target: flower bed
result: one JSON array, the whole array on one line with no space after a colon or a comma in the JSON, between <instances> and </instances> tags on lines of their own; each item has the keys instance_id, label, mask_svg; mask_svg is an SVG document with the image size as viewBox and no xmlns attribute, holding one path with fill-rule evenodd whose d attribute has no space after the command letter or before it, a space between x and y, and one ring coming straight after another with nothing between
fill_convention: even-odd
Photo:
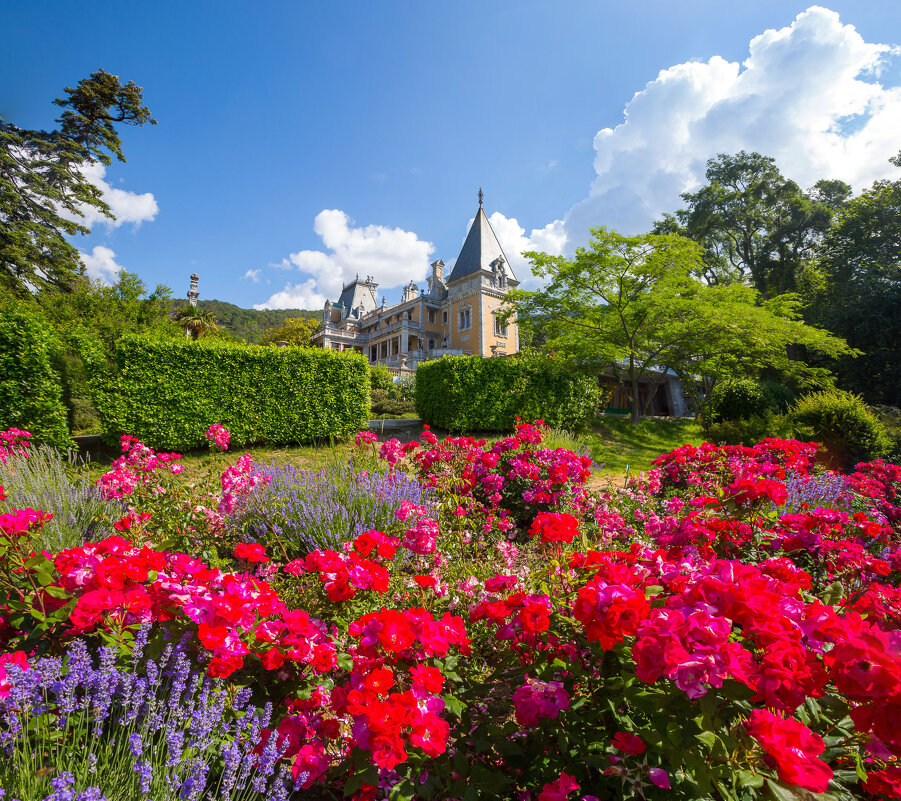
<instances>
[{"instance_id":1,"label":"flower bed","mask_svg":"<svg viewBox=\"0 0 901 801\"><path fill-rule=\"evenodd\" d=\"M279 508L290 486L316 477L240 459L213 483L184 486L176 454L158 454L127 438L122 459L97 483L118 515L118 535L53 553L34 548L48 515L29 508L0 516L0 787L17 799L182 798L528 799L697 798L724 799L901 798L901 467L879 462L858 465L848 476L817 467L814 445L774 439L749 447L686 446L659 457L653 470L616 492L587 491L590 461L567 450L543 448L541 425L519 425L514 436L493 443L424 433L418 443L376 442L370 433L358 434L359 455L341 476L368 494L382 493L394 512L379 528L360 530L341 517L330 537L290 548L270 529L237 526L242 510ZM227 431L210 432L211 449L227 448Z\"/></svg>"}]
</instances>

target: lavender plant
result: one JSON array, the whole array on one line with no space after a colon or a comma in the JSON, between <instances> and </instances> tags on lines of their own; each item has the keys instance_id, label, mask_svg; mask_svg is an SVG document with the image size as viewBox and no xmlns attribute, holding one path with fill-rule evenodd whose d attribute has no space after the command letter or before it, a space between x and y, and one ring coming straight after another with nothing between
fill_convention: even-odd
<instances>
[{"instance_id":1,"label":"lavender plant","mask_svg":"<svg viewBox=\"0 0 901 801\"><path fill-rule=\"evenodd\" d=\"M137 801L142 798L157 801L281 801L297 790L305 776L295 783L285 765L279 766L280 755L278 738L269 736L261 749L262 735L271 718L271 704L262 709L248 705L250 690L235 692L193 668L182 647L167 646L160 658L139 663L147 632L146 628L137 636L131 669L117 669L114 648L101 648L96 663L84 641L73 641L64 658L37 658L29 669L7 664L8 695L0 700L0 789L18 801L101 801Z\"/></svg>"},{"instance_id":2,"label":"lavender plant","mask_svg":"<svg viewBox=\"0 0 901 801\"><path fill-rule=\"evenodd\" d=\"M432 503L429 491L400 471L361 470L352 465L335 464L317 471L303 470L294 466L265 463L254 466L254 473L271 478L270 482L257 488L230 517L228 525L249 540L275 545L275 552L291 558L305 555L315 549L332 549L369 529L383 530L394 522L394 513L404 500L428 506Z\"/></svg>"},{"instance_id":3,"label":"lavender plant","mask_svg":"<svg viewBox=\"0 0 901 801\"><path fill-rule=\"evenodd\" d=\"M0 463L0 483L4 488L8 499L0 502L0 513L15 509L34 508L50 513L54 516L35 537L35 548L53 551L80 546L85 542L100 539L112 533L112 520L122 516L122 508L103 500L79 463L76 455L70 450L64 458L58 450L47 444L29 448L28 454L9 457L5 464Z\"/></svg>"},{"instance_id":4,"label":"lavender plant","mask_svg":"<svg viewBox=\"0 0 901 801\"><path fill-rule=\"evenodd\" d=\"M874 508L870 500L853 491L844 475L829 471L806 476L789 476L785 483L788 493L785 503L782 507L772 507L782 513L793 511L801 511L807 508L814 509L818 507L830 508L849 513L864 512L880 522L885 522L884 516Z\"/></svg>"}]
</instances>

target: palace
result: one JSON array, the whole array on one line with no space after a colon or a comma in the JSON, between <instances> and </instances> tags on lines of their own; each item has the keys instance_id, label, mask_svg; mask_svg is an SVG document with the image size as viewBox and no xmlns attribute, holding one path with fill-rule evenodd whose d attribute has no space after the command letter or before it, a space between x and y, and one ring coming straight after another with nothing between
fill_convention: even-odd
<instances>
[{"instance_id":1,"label":"palace","mask_svg":"<svg viewBox=\"0 0 901 801\"><path fill-rule=\"evenodd\" d=\"M412 281L404 287L401 302L387 307L384 295L379 306L376 297L377 284L370 275L363 280L358 277L344 286L337 302L326 301L322 318L323 326L313 337L313 344L327 349L356 351L365 355L371 363L381 363L391 367L415 369L419 362L450 354L500 356L516 353L520 349L515 318L504 324L499 317L507 291L519 285L482 207L482 193L480 189L478 211L450 275L445 279L443 260L433 261L425 290L421 291Z\"/></svg>"}]
</instances>

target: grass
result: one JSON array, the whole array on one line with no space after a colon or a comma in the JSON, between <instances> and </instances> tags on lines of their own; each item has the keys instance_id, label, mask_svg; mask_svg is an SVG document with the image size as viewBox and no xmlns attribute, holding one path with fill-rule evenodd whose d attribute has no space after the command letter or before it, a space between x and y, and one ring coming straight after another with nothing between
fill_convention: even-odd
<instances>
[{"instance_id":1,"label":"grass","mask_svg":"<svg viewBox=\"0 0 901 801\"><path fill-rule=\"evenodd\" d=\"M584 446L603 471L598 477L600 484L620 483L627 472L647 471L656 457L686 443L697 445L704 441L700 424L692 419L657 418L645 419L634 425L625 417L604 416L598 418L591 430L573 436L565 432L551 431L546 443L547 447L565 447L579 452ZM243 453L249 453L256 462L275 462L304 469L318 469L346 461L355 449L352 440L319 445L284 447L262 446L231 450L224 454L212 455L200 450L183 454L182 463L188 480L197 480L209 473L216 477ZM90 463L91 478L95 480L108 469L109 461ZM410 433L385 430L380 439L396 436L404 442ZM472 434L477 438L494 439L497 434ZM435 431L441 437L443 432Z\"/></svg>"},{"instance_id":2,"label":"grass","mask_svg":"<svg viewBox=\"0 0 901 801\"><path fill-rule=\"evenodd\" d=\"M684 444L699 445L705 440L700 424L692 419L657 418L641 420L633 425L628 418L605 417L597 418L596 424L590 432L581 436L582 441L590 448L593 459L604 466L605 472L621 476L628 472L647 471L656 457Z\"/></svg>"}]
</instances>

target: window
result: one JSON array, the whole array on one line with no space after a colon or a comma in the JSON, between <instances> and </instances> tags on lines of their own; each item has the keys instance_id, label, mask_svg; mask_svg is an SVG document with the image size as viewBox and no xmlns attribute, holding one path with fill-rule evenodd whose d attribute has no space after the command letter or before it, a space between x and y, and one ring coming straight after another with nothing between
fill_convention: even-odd
<instances>
[{"instance_id":1,"label":"window","mask_svg":"<svg viewBox=\"0 0 901 801\"><path fill-rule=\"evenodd\" d=\"M448 320L448 313L445 309L445 311L443 311L443 316L442 320L443 324L447 324Z\"/></svg>"},{"instance_id":2,"label":"window","mask_svg":"<svg viewBox=\"0 0 901 801\"><path fill-rule=\"evenodd\" d=\"M471 308L464 308L459 311L459 331L470 329L472 324L471 319Z\"/></svg>"},{"instance_id":3,"label":"window","mask_svg":"<svg viewBox=\"0 0 901 801\"><path fill-rule=\"evenodd\" d=\"M507 337L507 325L502 323L499 317L495 315L494 318L494 334L499 337Z\"/></svg>"},{"instance_id":4,"label":"window","mask_svg":"<svg viewBox=\"0 0 901 801\"><path fill-rule=\"evenodd\" d=\"M413 318L413 312L412 310L408 310L407 314L407 318L408 320L412 320Z\"/></svg>"},{"instance_id":5,"label":"window","mask_svg":"<svg viewBox=\"0 0 901 801\"><path fill-rule=\"evenodd\" d=\"M431 323L435 323L436 321L436 310L432 309L428 309L428 322Z\"/></svg>"}]
</instances>

